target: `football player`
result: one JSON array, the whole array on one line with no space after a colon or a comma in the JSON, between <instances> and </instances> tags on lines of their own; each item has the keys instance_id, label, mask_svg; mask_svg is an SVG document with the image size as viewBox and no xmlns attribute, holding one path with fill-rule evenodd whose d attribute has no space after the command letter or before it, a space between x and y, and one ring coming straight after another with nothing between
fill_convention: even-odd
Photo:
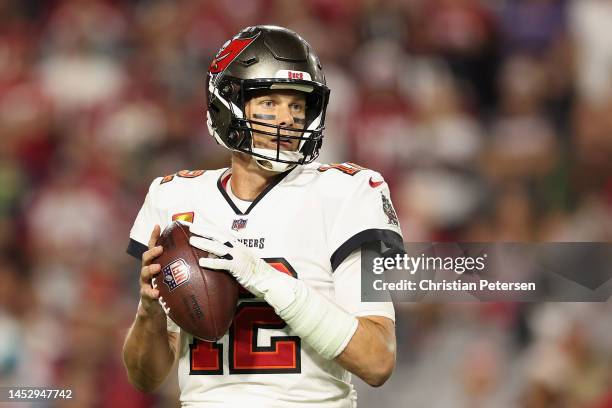
<instances>
[{"instance_id":1,"label":"football player","mask_svg":"<svg viewBox=\"0 0 612 408\"><path fill-rule=\"evenodd\" d=\"M350 379L352 372L374 387L382 385L390 376L395 366L394 308L390 302L370 303L361 301L361 247L369 243L402 250L400 227L382 176L354 164L323 165L315 162L322 144L325 115L329 94L320 62L309 45L295 32L276 26L247 27L224 45L210 65L208 75L208 128L218 143L232 151L231 167L217 170L183 171L154 180L132 229L128 253L142 260L139 309L125 341L123 356L130 381L142 391L152 391L163 382L177 358L182 405L186 407L284 407L289 406L356 407L356 395ZM158 302L159 292L151 287L151 278L161 271L155 260L164 249L155 245L161 229L176 219L188 221L193 234L190 244L217 256L199 259L201 267L229 271L245 289L229 332L217 343L203 342L184 331L166 317Z\"/></svg>"}]
</instances>

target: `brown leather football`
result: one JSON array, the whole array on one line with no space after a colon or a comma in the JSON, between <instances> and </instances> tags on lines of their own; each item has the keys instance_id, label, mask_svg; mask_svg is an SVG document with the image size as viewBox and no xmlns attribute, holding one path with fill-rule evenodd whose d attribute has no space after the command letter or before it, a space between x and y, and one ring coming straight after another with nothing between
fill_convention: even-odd
<instances>
[{"instance_id":1,"label":"brown leather football","mask_svg":"<svg viewBox=\"0 0 612 408\"><path fill-rule=\"evenodd\" d=\"M182 329L198 338L208 341L216 341L226 333L232 323L238 300L239 284L227 271L219 271L201 268L198 263L198 259L202 257L208 257L208 253L189 245L189 238L191 234L188 227L178 222L174 222L165 228L157 242L163 249L163 253L154 261L161 265L161 270L152 281L152 286L160 291L160 302L171 319Z\"/></svg>"}]
</instances>

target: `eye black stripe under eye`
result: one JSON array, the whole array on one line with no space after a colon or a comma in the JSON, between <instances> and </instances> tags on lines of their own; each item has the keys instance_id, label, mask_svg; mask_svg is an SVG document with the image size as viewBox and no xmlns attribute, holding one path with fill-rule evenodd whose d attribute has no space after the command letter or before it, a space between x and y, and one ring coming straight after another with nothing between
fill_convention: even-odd
<instances>
[{"instance_id":1,"label":"eye black stripe under eye","mask_svg":"<svg viewBox=\"0 0 612 408\"><path fill-rule=\"evenodd\" d=\"M306 122L307 121L303 118L299 118L293 117L294 123L299 124L305 124Z\"/></svg>"},{"instance_id":2,"label":"eye black stripe under eye","mask_svg":"<svg viewBox=\"0 0 612 408\"><path fill-rule=\"evenodd\" d=\"M258 114L257 113L253 114L253 116L254 118L264 120L274 120L276 119L276 115L264 114Z\"/></svg>"}]
</instances>

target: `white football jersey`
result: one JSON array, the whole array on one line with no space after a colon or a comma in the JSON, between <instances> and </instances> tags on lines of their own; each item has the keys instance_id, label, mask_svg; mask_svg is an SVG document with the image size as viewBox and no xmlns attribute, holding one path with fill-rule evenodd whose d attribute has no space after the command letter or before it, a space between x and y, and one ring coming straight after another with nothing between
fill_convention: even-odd
<instances>
[{"instance_id":1,"label":"white football jersey","mask_svg":"<svg viewBox=\"0 0 612 408\"><path fill-rule=\"evenodd\" d=\"M311 287L355 316L375 315L395 319L392 303L361 303L359 249L363 243L377 241L393 248L403 248L399 222L390 200L389 189L380 174L353 164L327 165L311 163L282 174L251 203L236 200L228 189L230 170L184 171L154 180L130 234L129 253L140 259L155 223L163 228L176 218L196 222L204 220L228 231L273 267L304 281ZM270 306L246 292L241 297L232 326L223 338L215 343L201 341L181 330L180 341L179 382L182 407L316 407L343 408L356 406L356 398L349 373L334 361L325 360L303 341L278 317ZM170 321L167 328L175 331L179 328Z\"/></svg>"}]
</instances>

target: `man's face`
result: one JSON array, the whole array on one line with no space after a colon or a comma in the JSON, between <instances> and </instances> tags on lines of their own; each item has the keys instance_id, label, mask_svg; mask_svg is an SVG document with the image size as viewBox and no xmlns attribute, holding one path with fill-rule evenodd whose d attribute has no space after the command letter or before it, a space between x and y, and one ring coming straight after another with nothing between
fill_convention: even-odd
<instances>
[{"instance_id":1,"label":"man's face","mask_svg":"<svg viewBox=\"0 0 612 408\"><path fill-rule=\"evenodd\" d=\"M300 140L296 139L283 139L282 135L295 136L301 136L305 125L306 105L306 100L303 92L291 90L275 90L255 94L246 104L245 109L246 117L250 120L263 123L296 129L296 131L286 130L281 130L280 150L293 151L297 150L299 145ZM258 148L271 149L276 150L277 146L277 137L256 132L259 130L270 133L276 133L275 129L260 125L252 124L253 143L254 147Z\"/></svg>"}]
</instances>

